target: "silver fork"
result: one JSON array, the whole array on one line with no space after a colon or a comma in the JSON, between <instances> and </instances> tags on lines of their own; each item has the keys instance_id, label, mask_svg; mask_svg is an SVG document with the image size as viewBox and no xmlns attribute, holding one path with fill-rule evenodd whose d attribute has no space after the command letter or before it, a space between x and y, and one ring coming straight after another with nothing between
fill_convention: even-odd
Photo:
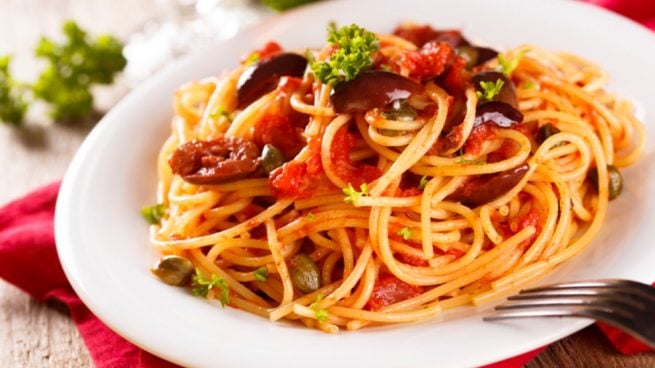
<instances>
[{"instance_id":1,"label":"silver fork","mask_svg":"<svg viewBox=\"0 0 655 368\"><path fill-rule=\"evenodd\" d=\"M500 305L495 308L497 312L489 316L484 317L484 321L491 321L520 318L545 317L583 317L602 321L623 330L652 348L655 348L655 287L630 280L612 279L560 283L546 286L522 290L516 295L508 297L508 302Z\"/></svg>"}]
</instances>

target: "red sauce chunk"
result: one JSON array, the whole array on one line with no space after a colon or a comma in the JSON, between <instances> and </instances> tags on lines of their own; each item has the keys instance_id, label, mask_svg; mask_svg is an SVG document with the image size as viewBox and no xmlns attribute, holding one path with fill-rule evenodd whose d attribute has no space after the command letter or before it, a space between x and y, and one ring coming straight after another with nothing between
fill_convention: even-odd
<instances>
[{"instance_id":1,"label":"red sauce chunk","mask_svg":"<svg viewBox=\"0 0 655 368\"><path fill-rule=\"evenodd\" d=\"M288 161L291 159L304 147L305 143L301 134L308 121L308 116L300 113L291 108L289 101L291 96L301 83L300 79L292 77L283 77L280 81L277 88L279 93L275 100L268 106L263 116L254 126L253 139L256 144L261 147L267 144L271 144L280 150Z\"/></svg>"},{"instance_id":2,"label":"red sauce chunk","mask_svg":"<svg viewBox=\"0 0 655 368\"><path fill-rule=\"evenodd\" d=\"M336 133L333 139L330 149L331 159L333 163L335 171L340 178L358 188L362 184L372 182L381 176L381 172L377 167L365 164L355 166L352 162L349 155L356 143L356 136L348 131L346 127L342 127Z\"/></svg>"},{"instance_id":3,"label":"red sauce chunk","mask_svg":"<svg viewBox=\"0 0 655 368\"><path fill-rule=\"evenodd\" d=\"M268 41L262 48L255 50L249 54L242 57L241 63L244 63L252 59L257 59L255 60L262 61L268 59L273 56L279 53L283 50L281 46L275 41Z\"/></svg>"},{"instance_id":4,"label":"red sauce chunk","mask_svg":"<svg viewBox=\"0 0 655 368\"><path fill-rule=\"evenodd\" d=\"M423 81L431 79L439 76L454 62L456 55L453 49L448 43L442 42L429 42L418 50L405 52L401 58L400 63L401 67L409 71L409 77Z\"/></svg>"},{"instance_id":5,"label":"red sauce chunk","mask_svg":"<svg viewBox=\"0 0 655 368\"><path fill-rule=\"evenodd\" d=\"M485 123L474 127L468 138L464 147L464 153L476 155L480 153L483 143L487 141L495 138L494 128Z\"/></svg>"},{"instance_id":6,"label":"red sauce chunk","mask_svg":"<svg viewBox=\"0 0 655 368\"><path fill-rule=\"evenodd\" d=\"M375 311L387 306L393 304L415 297L423 293L423 287L419 286L411 285L400 280L393 275L385 274L381 274L375 284L371 295L367 303L366 308L370 310Z\"/></svg>"},{"instance_id":7,"label":"red sauce chunk","mask_svg":"<svg viewBox=\"0 0 655 368\"><path fill-rule=\"evenodd\" d=\"M277 198L300 198L305 196L309 196L310 192L308 190L311 184L311 180L307 174L307 164L303 162L292 161L286 163L282 166L272 171L269 177L269 187L273 195Z\"/></svg>"},{"instance_id":8,"label":"red sauce chunk","mask_svg":"<svg viewBox=\"0 0 655 368\"><path fill-rule=\"evenodd\" d=\"M531 226L535 227L536 231L535 234L530 237L519 244L519 248L524 249L531 245L541 231L541 214L538 209L533 207L529 212L518 220L516 234L527 227Z\"/></svg>"}]
</instances>

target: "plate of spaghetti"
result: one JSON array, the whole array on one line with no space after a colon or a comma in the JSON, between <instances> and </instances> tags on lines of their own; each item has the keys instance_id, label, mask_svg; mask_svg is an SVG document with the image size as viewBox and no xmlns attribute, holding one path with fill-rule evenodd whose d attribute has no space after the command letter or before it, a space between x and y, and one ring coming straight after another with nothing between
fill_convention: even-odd
<instances>
[{"instance_id":1,"label":"plate of spaghetti","mask_svg":"<svg viewBox=\"0 0 655 368\"><path fill-rule=\"evenodd\" d=\"M56 235L61 260L74 288L95 314L128 340L160 356L186 366L283 366L291 356L321 367L363 362L381 367L412 366L439 361L439 366L480 366L541 346L586 326L591 321L571 320L482 323L494 301L527 285L547 281L615 277L651 282L655 277L649 239L653 238L655 173L652 145L655 78L647 72L655 54L655 38L646 30L619 17L583 4L553 1L505 1L502 6L482 1L407 1L383 6L367 0L327 2L290 12L186 58L133 92L107 115L84 143L64 179L56 214ZM601 42L593 29L612 29Z\"/></svg>"}]
</instances>

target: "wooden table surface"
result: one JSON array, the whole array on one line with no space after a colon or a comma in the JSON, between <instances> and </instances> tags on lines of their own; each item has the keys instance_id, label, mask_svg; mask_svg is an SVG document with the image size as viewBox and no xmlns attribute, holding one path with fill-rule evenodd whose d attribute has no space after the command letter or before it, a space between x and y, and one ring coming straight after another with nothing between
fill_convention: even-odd
<instances>
[{"instance_id":1,"label":"wooden table surface","mask_svg":"<svg viewBox=\"0 0 655 368\"><path fill-rule=\"evenodd\" d=\"M123 38L141 27L153 14L158 0L0 0L0 55L10 53L15 55L17 74L30 78L39 67L31 58L31 51L41 34L56 35L63 20L73 18L86 28L98 32L110 32ZM35 301L16 288L0 280L0 367L81 367L92 366L88 352L73 323L65 311ZM41 111L37 110L30 115L30 123L22 130L0 125L0 165L4 170L4 179L0 181L0 203L4 203L36 187L61 177L77 148L92 127L92 123L75 126L52 125ZM623 356L617 353L598 330L592 326L552 345L526 366L531 368L544 367L655 367L655 354L643 354L632 356ZM128 90L124 81L110 88L99 91L97 98L100 109L107 109Z\"/></svg>"}]
</instances>

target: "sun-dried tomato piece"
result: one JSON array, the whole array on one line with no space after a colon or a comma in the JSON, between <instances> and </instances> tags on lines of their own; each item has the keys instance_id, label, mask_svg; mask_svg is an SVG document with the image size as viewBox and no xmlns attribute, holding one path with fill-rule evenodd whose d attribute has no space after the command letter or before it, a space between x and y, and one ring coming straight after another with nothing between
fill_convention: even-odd
<instances>
[{"instance_id":1,"label":"sun-dried tomato piece","mask_svg":"<svg viewBox=\"0 0 655 368\"><path fill-rule=\"evenodd\" d=\"M260 150L253 142L237 138L227 137L223 137L210 141L200 141L196 140L183 144L176 149L168 161L174 173L181 176L186 181L193 184L218 184L237 179L243 178L256 172L261 165Z\"/></svg>"}]
</instances>

